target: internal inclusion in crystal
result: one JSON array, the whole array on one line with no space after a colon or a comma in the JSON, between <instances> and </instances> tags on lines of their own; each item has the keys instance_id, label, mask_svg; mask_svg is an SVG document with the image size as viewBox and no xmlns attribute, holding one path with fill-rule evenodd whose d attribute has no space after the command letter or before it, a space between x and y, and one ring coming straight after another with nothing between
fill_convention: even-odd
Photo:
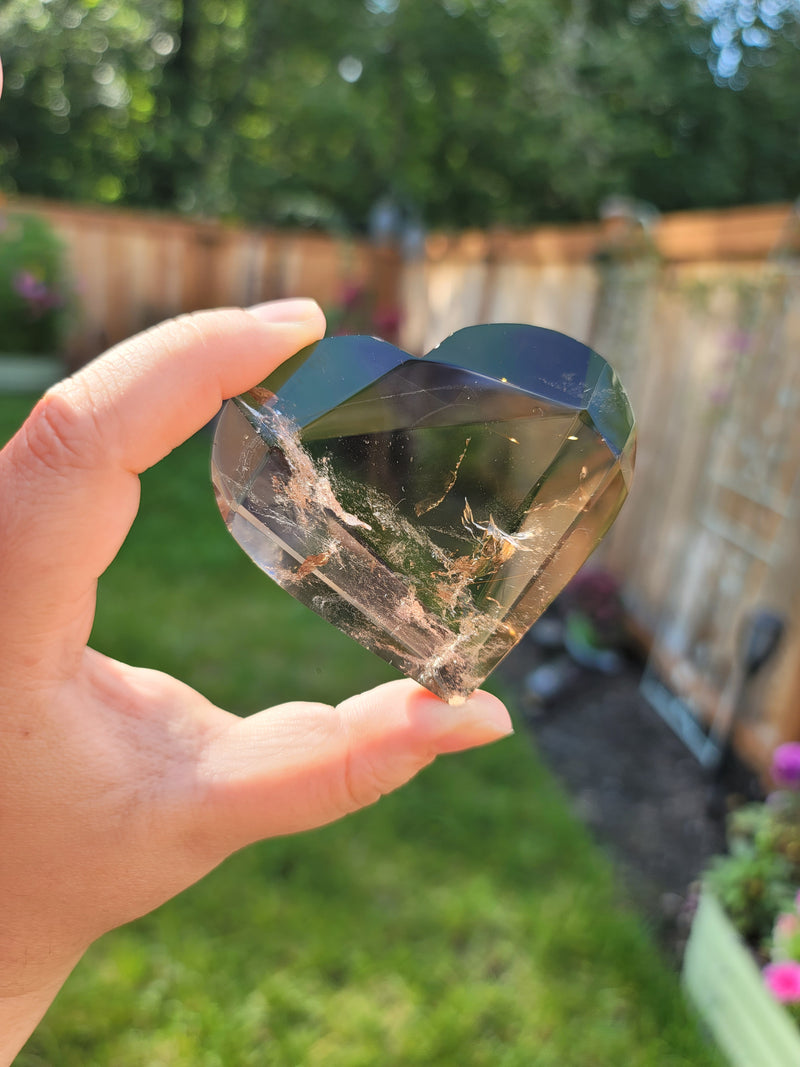
<instances>
[{"instance_id":1,"label":"internal inclusion in crystal","mask_svg":"<svg viewBox=\"0 0 800 1067\"><path fill-rule=\"evenodd\" d=\"M232 535L259 566L303 603L446 701L463 702L515 645L596 547L624 502L632 473L635 436L631 407L612 369L598 354L564 335L531 326L497 325L468 328L453 335L422 360L379 340L365 337L330 337L288 361L261 386L227 403L219 420L211 469L219 506Z\"/></svg>"}]
</instances>

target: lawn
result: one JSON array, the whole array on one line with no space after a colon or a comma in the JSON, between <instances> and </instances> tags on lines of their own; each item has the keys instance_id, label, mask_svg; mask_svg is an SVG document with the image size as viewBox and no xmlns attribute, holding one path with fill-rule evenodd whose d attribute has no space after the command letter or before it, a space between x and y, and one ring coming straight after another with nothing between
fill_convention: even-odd
<instances>
[{"instance_id":1,"label":"lawn","mask_svg":"<svg viewBox=\"0 0 800 1067\"><path fill-rule=\"evenodd\" d=\"M333 827L248 848L160 911L106 937L90 951L17 1061L18 1067L257 1067L437 1065L504 1067L707 1067L719 1063L702 1041L681 1000L677 980L660 958L646 930L621 899L608 864L571 813L522 728L514 738L481 751L443 758L402 791ZM142 512L120 556L102 580L93 643L108 654L175 672L215 701L243 713L295 697L333 701L393 676L391 669L307 611L257 571L230 538L216 512L208 476L209 439L201 434L144 477ZM11 433L29 406L15 398L0 398L0 441Z\"/></svg>"}]
</instances>

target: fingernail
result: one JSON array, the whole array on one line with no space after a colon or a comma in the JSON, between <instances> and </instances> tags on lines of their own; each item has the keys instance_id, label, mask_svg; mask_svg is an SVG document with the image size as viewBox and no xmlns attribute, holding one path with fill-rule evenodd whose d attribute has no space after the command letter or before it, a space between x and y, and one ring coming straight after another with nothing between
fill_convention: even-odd
<instances>
[{"instance_id":1,"label":"fingernail","mask_svg":"<svg viewBox=\"0 0 800 1067\"><path fill-rule=\"evenodd\" d=\"M422 691L417 698L420 708L429 722L429 728L439 743L448 748L458 748L485 743L510 735L514 732L510 715L501 701L489 693L480 690L475 692L462 704L447 704L428 692Z\"/></svg>"},{"instance_id":2,"label":"fingernail","mask_svg":"<svg viewBox=\"0 0 800 1067\"><path fill-rule=\"evenodd\" d=\"M304 298L291 298L260 303L245 309L263 322L278 324L289 324L306 325L318 319L324 321L322 312L315 300Z\"/></svg>"}]
</instances>

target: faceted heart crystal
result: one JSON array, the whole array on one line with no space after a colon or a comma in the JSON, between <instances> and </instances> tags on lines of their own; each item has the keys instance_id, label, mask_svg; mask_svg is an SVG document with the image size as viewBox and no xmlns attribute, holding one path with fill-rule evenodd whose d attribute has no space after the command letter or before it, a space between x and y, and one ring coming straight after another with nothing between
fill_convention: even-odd
<instances>
[{"instance_id":1,"label":"faceted heart crystal","mask_svg":"<svg viewBox=\"0 0 800 1067\"><path fill-rule=\"evenodd\" d=\"M522 325L491 325L461 329L421 360L373 337L329 337L286 362L259 387L227 403L219 420L211 461L218 504L231 533L258 566L300 601L443 699L456 704L466 698L514 646L596 547L624 502L632 473L635 433L630 405L611 367L588 347L553 331Z\"/></svg>"}]
</instances>

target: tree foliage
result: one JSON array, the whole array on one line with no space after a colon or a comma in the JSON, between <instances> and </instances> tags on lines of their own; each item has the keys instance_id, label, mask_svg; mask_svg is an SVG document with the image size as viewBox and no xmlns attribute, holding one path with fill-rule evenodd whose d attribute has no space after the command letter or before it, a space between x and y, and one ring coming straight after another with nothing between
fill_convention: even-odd
<instances>
[{"instance_id":1,"label":"tree foliage","mask_svg":"<svg viewBox=\"0 0 800 1067\"><path fill-rule=\"evenodd\" d=\"M460 227L594 217L604 196L624 193L667 209L792 198L800 188L798 42L796 21L788 9L780 27L741 54L747 83L736 92L713 76L719 52L701 11L651 0L375 0L317 0L312 6L279 0L7 0L0 14L7 82L0 114L0 181L6 189L32 194L154 207L267 222L298 222L363 227L376 200L387 193L419 210L428 224Z\"/></svg>"}]
</instances>

